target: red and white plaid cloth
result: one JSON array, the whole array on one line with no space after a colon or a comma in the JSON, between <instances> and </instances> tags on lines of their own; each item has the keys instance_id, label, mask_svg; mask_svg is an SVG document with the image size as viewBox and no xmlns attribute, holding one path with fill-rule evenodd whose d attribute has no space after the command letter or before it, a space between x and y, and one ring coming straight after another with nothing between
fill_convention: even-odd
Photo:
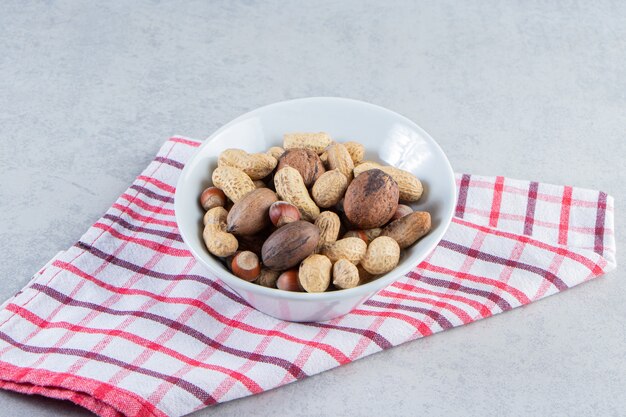
<instances>
[{"instance_id":1,"label":"red and white plaid cloth","mask_svg":"<svg viewBox=\"0 0 626 417\"><path fill-rule=\"evenodd\" d=\"M177 136L165 143L154 160L104 215L71 248L55 257L24 289L3 305L0 314L0 388L70 400L102 416L179 416L207 406L272 389L414 339L497 314L556 293L603 274L615 267L614 200L604 192L496 177L458 175L459 196L456 216L442 242L422 264L348 315L328 322L301 324L281 321L257 312L194 260L177 233L172 200L179 173L200 143Z\"/></svg>"}]
</instances>

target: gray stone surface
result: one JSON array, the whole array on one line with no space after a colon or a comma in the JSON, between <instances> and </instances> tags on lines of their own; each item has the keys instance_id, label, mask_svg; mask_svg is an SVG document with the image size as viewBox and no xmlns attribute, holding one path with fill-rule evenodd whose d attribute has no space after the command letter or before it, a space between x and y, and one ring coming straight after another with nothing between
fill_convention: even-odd
<instances>
[{"instance_id":1,"label":"gray stone surface","mask_svg":"<svg viewBox=\"0 0 626 417\"><path fill-rule=\"evenodd\" d=\"M624 127L626 123L626 3L620 1L570 2L468 2L362 1L320 2L243 1L183 2L135 1L102 2L52 1L31 3L5 0L0 3L0 297L4 300L25 285L31 275L59 250L68 247L110 205L153 156L161 143L175 133L201 138L234 117L257 106L289 98L325 95L352 97L386 106L415 120L440 142L457 171L493 174L602 189L616 197L619 248L626 246L622 229L626 188ZM289 386L199 412L193 416L274 416L375 415L486 416L504 415L619 416L626 410L626 282L622 268L608 276L521 309L405 345ZM90 414L67 403L0 392L0 416L85 416Z\"/></svg>"}]
</instances>

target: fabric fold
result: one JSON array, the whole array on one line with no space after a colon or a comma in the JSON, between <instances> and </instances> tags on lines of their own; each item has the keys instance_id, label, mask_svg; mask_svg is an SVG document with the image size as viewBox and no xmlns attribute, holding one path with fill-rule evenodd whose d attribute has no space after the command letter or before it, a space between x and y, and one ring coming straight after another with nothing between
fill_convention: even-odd
<instances>
[{"instance_id":1,"label":"fabric fold","mask_svg":"<svg viewBox=\"0 0 626 417\"><path fill-rule=\"evenodd\" d=\"M186 161L193 155L200 142L176 136L165 143L153 161L109 209L72 247L58 255L0 309L0 388L69 400L101 416L181 416L203 407L268 390L341 365L393 346L490 316L557 293L615 269L614 200L604 192L506 178L457 174L459 194L455 217L443 240L424 262L346 316L324 323L290 323L269 317L251 308L233 291L195 261L184 244L175 224L173 201L176 182Z\"/></svg>"}]
</instances>

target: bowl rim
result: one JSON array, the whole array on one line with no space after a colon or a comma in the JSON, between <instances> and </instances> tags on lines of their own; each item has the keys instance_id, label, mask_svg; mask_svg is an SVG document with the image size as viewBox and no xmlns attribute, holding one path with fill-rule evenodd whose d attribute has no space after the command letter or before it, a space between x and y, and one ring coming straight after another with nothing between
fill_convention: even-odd
<instances>
[{"instance_id":1,"label":"bowl rim","mask_svg":"<svg viewBox=\"0 0 626 417\"><path fill-rule=\"evenodd\" d=\"M369 107L381 112L389 114L401 120L419 133L440 155L445 163L451 182L448 198L452 201L447 211L442 214L442 221L433 241L423 252L423 256L418 256L415 263L411 262L404 267L396 267L391 271L370 282L353 288L319 293L295 292L287 291L266 287L243 280L230 272L217 259L212 259L219 268L208 263L188 242L187 234L182 228L178 228L184 243L196 259L204 265L227 285L235 290L241 288L257 294L281 299L294 300L305 302L338 301L345 298L372 295L381 289L388 286L406 274L426 259L439 243L451 224L457 202L455 173L446 155L438 143L424 129L408 118L398 113L384 107L364 101L349 98L326 96L316 96L281 101L258 107L239 116L222 126L203 141L196 151L185 164L177 183L174 199L175 218L178 226L178 218L182 210L177 209L184 203L180 195L181 184L191 169L193 160L199 155L204 147L209 146L213 139L232 126L249 117L270 107L289 105L298 102L344 102L353 105Z\"/></svg>"}]
</instances>

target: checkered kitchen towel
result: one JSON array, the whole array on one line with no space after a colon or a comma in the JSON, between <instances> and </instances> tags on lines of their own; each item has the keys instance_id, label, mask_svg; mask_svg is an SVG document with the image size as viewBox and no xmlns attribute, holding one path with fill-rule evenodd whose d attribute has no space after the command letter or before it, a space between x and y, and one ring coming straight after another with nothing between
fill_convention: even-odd
<instances>
[{"instance_id":1,"label":"checkered kitchen towel","mask_svg":"<svg viewBox=\"0 0 626 417\"><path fill-rule=\"evenodd\" d=\"M101 218L70 248L53 259L23 290L4 304L0 313L0 388L70 400L102 416L179 416L216 403L265 391L315 374L405 342L506 311L556 293L601 275L615 267L613 199L602 192L505 178L458 175L459 196L456 216L442 242L422 264L348 315L325 323L296 324L275 319L256 311L195 261L181 240L174 218L173 203L174 187L184 164L200 143L179 137L168 140L151 164Z\"/></svg>"}]
</instances>

